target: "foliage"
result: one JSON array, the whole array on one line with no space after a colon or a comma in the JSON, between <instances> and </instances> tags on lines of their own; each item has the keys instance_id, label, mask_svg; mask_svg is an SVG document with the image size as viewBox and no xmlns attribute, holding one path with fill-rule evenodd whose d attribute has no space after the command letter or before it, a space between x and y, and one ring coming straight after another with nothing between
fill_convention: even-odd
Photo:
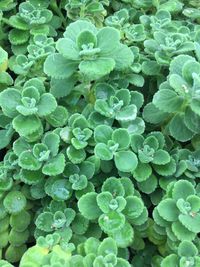
<instances>
[{"instance_id":1,"label":"foliage","mask_svg":"<svg viewBox=\"0 0 200 267\"><path fill-rule=\"evenodd\" d=\"M200 5L198 0L80 0L1 0L0 5L0 267L139 267L196 267L200 266L199 252L200 248L200 47Z\"/></svg>"}]
</instances>

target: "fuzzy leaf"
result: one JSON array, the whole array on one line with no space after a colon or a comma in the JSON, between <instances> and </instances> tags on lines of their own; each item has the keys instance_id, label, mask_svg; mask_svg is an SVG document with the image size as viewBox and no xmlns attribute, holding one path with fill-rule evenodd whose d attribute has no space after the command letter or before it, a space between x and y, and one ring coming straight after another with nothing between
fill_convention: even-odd
<instances>
[{"instance_id":1,"label":"fuzzy leaf","mask_svg":"<svg viewBox=\"0 0 200 267\"><path fill-rule=\"evenodd\" d=\"M8 193L4 199L3 203L7 211L12 214L16 214L22 211L25 207L27 202L25 197L21 192L17 191L12 191Z\"/></svg>"},{"instance_id":2,"label":"fuzzy leaf","mask_svg":"<svg viewBox=\"0 0 200 267\"><path fill-rule=\"evenodd\" d=\"M93 220L98 218L102 213L97 204L97 199L96 201L97 193L93 192L91 192L84 195L80 198L78 202L78 206L79 210L84 217L90 220Z\"/></svg>"},{"instance_id":3,"label":"fuzzy leaf","mask_svg":"<svg viewBox=\"0 0 200 267\"><path fill-rule=\"evenodd\" d=\"M135 170L137 166L138 162L136 155L131 151L120 151L115 153L114 158L115 164L119 171L126 172L131 172Z\"/></svg>"},{"instance_id":4,"label":"fuzzy leaf","mask_svg":"<svg viewBox=\"0 0 200 267\"><path fill-rule=\"evenodd\" d=\"M167 198L169 199L162 200L157 207L158 211L160 216L167 221L172 222L177 220L178 219L179 211L177 207L176 206L176 202L174 200Z\"/></svg>"},{"instance_id":5,"label":"fuzzy leaf","mask_svg":"<svg viewBox=\"0 0 200 267\"><path fill-rule=\"evenodd\" d=\"M53 54L48 56L44 64L44 72L49 76L56 79L62 79L69 78L76 70L78 65L77 63L64 58L62 55L58 54Z\"/></svg>"}]
</instances>

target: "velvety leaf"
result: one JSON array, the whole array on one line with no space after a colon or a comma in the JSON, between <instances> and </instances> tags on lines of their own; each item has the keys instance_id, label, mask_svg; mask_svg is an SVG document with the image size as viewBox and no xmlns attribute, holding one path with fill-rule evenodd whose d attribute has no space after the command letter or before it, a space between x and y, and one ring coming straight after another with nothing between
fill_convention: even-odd
<instances>
[{"instance_id":1,"label":"velvety leaf","mask_svg":"<svg viewBox=\"0 0 200 267\"><path fill-rule=\"evenodd\" d=\"M91 192L84 195L80 198L78 202L78 206L79 210L84 217L90 220L93 220L98 218L102 213L97 204L97 199L96 201L97 193L93 192Z\"/></svg>"},{"instance_id":2,"label":"velvety leaf","mask_svg":"<svg viewBox=\"0 0 200 267\"><path fill-rule=\"evenodd\" d=\"M154 96L153 99L153 103L156 107L162 111L167 112L175 112L179 111L183 103L184 99L176 94L177 93L172 90L164 89L163 90L159 90Z\"/></svg>"},{"instance_id":3,"label":"velvety leaf","mask_svg":"<svg viewBox=\"0 0 200 267\"><path fill-rule=\"evenodd\" d=\"M12 89L7 89L2 92L1 91L0 98L0 105L5 115L12 118L16 116L18 113L17 109L16 111L17 104L18 106L21 102L21 95L19 91L20 90Z\"/></svg>"},{"instance_id":4,"label":"velvety leaf","mask_svg":"<svg viewBox=\"0 0 200 267\"><path fill-rule=\"evenodd\" d=\"M63 154L61 153L59 154L55 157L50 160L46 163L45 164L42 169L42 171L45 175L54 176L60 174L64 171L65 165L65 158Z\"/></svg>"},{"instance_id":5,"label":"velvety leaf","mask_svg":"<svg viewBox=\"0 0 200 267\"><path fill-rule=\"evenodd\" d=\"M27 202L25 197L21 192L17 191L10 191L6 196L3 201L3 203L7 211L12 214L16 214L22 211L25 207Z\"/></svg>"},{"instance_id":6,"label":"velvety leaf","mask_svg":"<svg viewBox=\"0 0 200 267\"><path fill-rule=\"evenodd\" d=\"M26 116L19 115L18 116L14 118L13 123L13 128L22 136L26 137L26 136L34 133L38 131L42 126L41 120L37 117L33 115L25 117Z\"/></svg>"},{"instance_id":7,"label":"velvety leaf","mask_svg":"<svg viewBox=\"0 0 200 267\"><path fill-rule=\"evenodd\" d=\"M70 77L76 70L78 66L78 64L77 63L64 58L62 55L58 54L53 54L48 56L44 64L44 72L49 76L56 79L64 79Z\"/></svg>"},{"instance_id":8,"label":"velvety leaf","mask_svg":"<svg viewBox=\"0 0 200 267\"><path fill-rule=\"evenodd\" d=\"M115 164L118 169L119 170L123 172L131 172L135 170L137 166L138 162L136 155L131 151L120 151L115 153L114 158Z\"/></svg>"},{"instance_id":9,"label":"velvety leaf","mask_svg":"<svg viewBox=\"0 0 200 267\"><path fill-rule=\"evenodd\" d=\"M190 140L194 135L194 131L193 133L190 129L188 129L184 122L184 115L182 114L176 114L170 122L169 125L170 134L177 140L183 142Z\"/></svg>"},{"instance_id":10,"label":"velvety leaf","mask_svg":"<svg viewBox=\"0 0 200 267\"><path fill-rule=\"evenodd\" d=\"M176 206L176 202L173 200L168 198L161 201L157 207L159 214L161 217L170 222L177 221L178 219L179 211Z\"/></svg>"},{"instance_id":11,"label":"velvety leaf","mask_svg":"<svg viewBox=\"0 0 200 267\"><path fill-rule=\"evenodd\" d=\"M90 80L93 80L98 79L108 74L114 69L115 65L115 61L111 58L98 58L98 59L87 61L81 61L81 63L79 65L80 72L84 75Z\"/></svg>"},{"instance_id":12,"label":"velvety leaf","mask_svg":"<svg viewBox=\"0 0 200 267\"><path fill-rule=\"evenodd\" d=\"M98 221L101 228L105 233L113 233L115 231L119 230L123 227L125 222L125 218L123 214L112 211L107 214L103 214L100 216Z\"/></svg>"},{"instance_id":13,"label":"velvety leaf","mask_svg":"<svg viewBox=\"0 0 200 267\"><path fill-rule=\"evenodd\" d=\"M127 130L122 128L118 128L120 129L116 129L113 133L112 135L112 139L116 144L120 144L119 145L118 149L127 149L129 147L130 143L130 136Z\"/></svg>"},{"instance_id":14,"label":"velvety leaf","mask_svg":"<svg viewBox=\"0 0 200 267\"><path fill-rule=\"evenodd\" d=\"M55 111L56 107L57 107L57 103L54 97L49 93L46 93L42 95L39 102L37 108L38 106L38 115L42 117L42 116L46 116L50 114L54 111Z\"/></svg>"}]
</instances>

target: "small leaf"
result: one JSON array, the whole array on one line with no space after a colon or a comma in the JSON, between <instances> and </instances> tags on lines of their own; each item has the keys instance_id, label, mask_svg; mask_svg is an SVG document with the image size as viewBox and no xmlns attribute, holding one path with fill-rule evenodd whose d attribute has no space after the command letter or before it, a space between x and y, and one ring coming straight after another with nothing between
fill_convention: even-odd
<instances>
[{"instance_id":1,"label":"small leaf","mask_svg":"<svg viewBox=\"0 0 200 267\"><path fill-rule=\"evenodd\" d=\"M25 197L21 192L17 191L12 191L8 193L4 199L3 203L7 211L12 214L16 214L22 211L25 207L27 202Z\"/></svg>"},{"instance_id":2,"label":"small leaf","mask_svg":"<svg viewBox=\"0 0 200 267\"><path fill-rule=\"evenodd\" d=\"M176 202L173 200L168 198L161 201L157 207L158 211L160 216L167 221L171 222L176 221L177 221L179 213L179 211L177 207L176 206Z\"/></svg>"},{"instance_id":3,"label":"small leaf","mask_svg":"<svg viewBox=\"0 0 200 267\"><path fill-rule=\"evenodd\" d=\"M93 192L91 192L84 195L80 198L78 202L78 206L79 210L84 217L90 220L94 220L98 218L102 213L97 204L97 199L96 201L97 193Z\"/></svg>"},{"instance_id":4,"label":"small leaf","mask_svg":"<svg viewBox=\"0 0 200 267\"><path fill-rule=\"evenodd\" d=\"M52 232L53 230L53 221L54 223L53 214L50 212L44 212L40 214L37 218L35 223L38 229L39 229L46 232Z\"/></svg>"},{"instance_id":5,"label":"small leaf","mask_svg":"<svg viewBox=\"0 0 200 267\"><path fill-rule=\"evenodd\" d=\"M108 146L102 143L98 143L95 147L95 148L94 152L96 156L100 158L102 160L111 160L113 157L113 153L109 148Z\"/></svg>"},{"instance_id":6,"label":"small leaf","mask_svg":"<svg viewBox=\"0 0 200 267\"><path fill-rule=\"evenodd\" d=\"M137 166L138 162L138 160L135 154L131 151L120 151L115 153L114 158L115 164L118 169L119 170L123 172L131 172L135 170Z\"/></svg>"},{"instance_id":7,"label":"small leaf","mask_svg":"<svg viewBox=\"0 0 200 267\"><path fill-rule=\"evenodd\" d=\"M123 227L125 222L125 218L123 214L113 211L107 214L103 214L100 216L98 221L101 228L105 233L113 233L115 231L119 230Z\"/></svg>"},{"instance_id":8,"label":"small leaf","mask_svg":"<svg viewBox=\"0 0 200 267\"><path fill-rule=\"evenodd\" d=\"M45 164L42 169L42 171L45 175L54 176L55 176L62 173L64 171L65 165L65 158L63 154L61 153L59 154L55 157L50 160L46 163Z\"/></svg>"}]
</instances>

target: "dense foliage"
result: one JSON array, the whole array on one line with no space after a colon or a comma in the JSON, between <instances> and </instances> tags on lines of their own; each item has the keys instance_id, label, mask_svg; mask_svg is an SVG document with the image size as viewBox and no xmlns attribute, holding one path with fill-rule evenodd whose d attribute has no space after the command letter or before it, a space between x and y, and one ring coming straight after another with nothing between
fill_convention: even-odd
<instances>
[{"instance_id":1,"label":"dense foliage","mask_svg":"<svg viewBox=\"0 0 200 267\"><path fill-rule=\"evenodd\" d=\"M10 0L0 0L0 7L0 222L0 267L63 267L200 267L200 108L200 2L196 0L30 0L23 1Z\"/></svg>"}]
</instances>

